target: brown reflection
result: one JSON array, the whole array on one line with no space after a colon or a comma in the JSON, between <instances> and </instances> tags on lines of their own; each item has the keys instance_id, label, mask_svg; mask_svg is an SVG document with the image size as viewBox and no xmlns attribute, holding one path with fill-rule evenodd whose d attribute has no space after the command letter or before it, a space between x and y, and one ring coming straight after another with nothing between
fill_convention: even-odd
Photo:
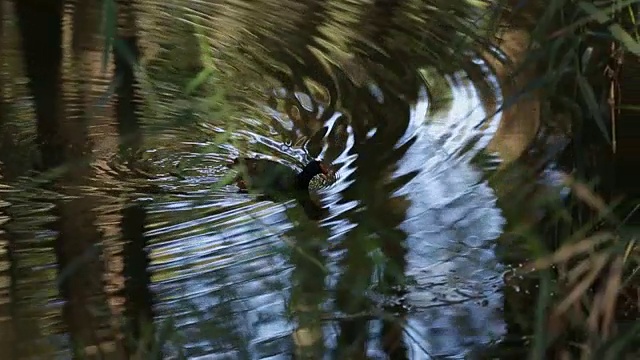
<instances>
[{"instance_id":1,"label":"brown reflection","mask_svg":"<svg viewBox=\"0 0 640 360\"><path fill-rule=\"evenodd\" d=\"M125 285L126 311L131 338L131 352L138 351L143 352L139 356L146 354L152 349L155 337L155 329L153 321L153 296L149 288L151 279L148 267L150 261L145 248L147 240L144 236L147 214L143 203L139 202L134 196L127 196L127 200L121 212L122 217L121 221L122 237L124 241L124 273L126 277ZM120 29L119 40L121 45L114 49L115 72L120 81L120 85L116 88L117 98L116 108L118 131L120 136L119 157L131 167L136 167L143 139L141 125L138 117L139 99L137 93L137 83L134 71L134 63L138 61L139 55L138 39L135 33L135 14L130 1L120 1L120 13L123 18L127 19L125 28Z\"/></svg>"},{"instance_id":2,"label":"brown reflection","mask_svg":"<svg viewBox=\"0 0 640 360\"><path fill-rule=\"evenodd\" d=\"M5 75L4 66L6 54L5 55L7 42L4 37L5 17L5 2L0 0L0 84L5 84L8 80ZM5 143L8 139L4 138L6 118L5 112L7 111L5 101L6 103L4 86L0 86L0 153L6 153L3 148ZM0 174L1 175L5 174L3 170ZM1 166L4 162L2 160Z\"/></svg>"},{"instance_id":3,"label":"brown reflection","mask_svg":"<svg viewBox=\"0 0 640 360\"><path fill-rule=\"evenodd\" d=\"M75 345L79 347L76 354L91 357L99 355L117 358L123 355L119 331L113 328L112 319L103 284L104 264L99 260L101 256L99 246L101 235L95 225L96 217L94 210L94 199L87 195L80 194L76 191L68 190L66 195L81 197L59 204L56 212L59 218L54 226L59 232L56 249L60 271L61 292L66 301L64 311L65 318ZM84 173L75 170L72 174L81 179L90 175L89 171L85 169Z\"/></svg>"},{"instance_id":4,"label":"brown reflection","mask_svg":"<svg viewBox=\"0 0 640 360\"><path fill-rule=\"evenodd\" d=\"M12 239L4 228L10 218L4 209L10 205L3 195L0 199L0 351L10 359L16 358L14 349L17 342L14 326L14 316L12 312L15 282L12 275L14 271L12 257ZM5 97L4 86L0 86L0 155L8 154L10 150L7 145L11 138L10 133L7 128L7 107L8 101ZM8 80L3 67L6 60L6 53L7 43L4 30L6 22L5 17L5 2L0 0L0 84L5 84ZM0 184L4 184L13 175L11 169L7 164L6 156L1 156L0 161Z\"/></svg>"},{"instance_id":5,"label":"brown reflection","mask_svg":"<svg viewBox=\"0 0 640 360\"><path fill-rule=\"evenodd\" d=\"M0 235L0 251L3 253L0 256L0 349L7 358L12 359L16 358L13 345L17 343L13 327L13 318L11 310L12 306L12 300L14 292L12 291L11 264L11 258L9 255L9 239L3 231Z\"/></svg>"},{"instance_id":6,"label":"brown reflection","mask_svg":"<svg viewBox=\"0 0 640 360\"><path fill-rule=\"evenodd\" d=\"M10 359L15 358L14 350L14 346L17 342L14 330L13 314L12 313L15 282L12 275L14 271L12 264L12 252L11 239L4 228L5 224L9 221L9 217L3 209L9 205L3 198L0 198L0 351ZM1 172L0 174L0 181L3 180ZM2 14L0 11L0 19L2 19ZM0 39L2 34L0 33Z\"/></svg>"},{"instance_id":7,"label":"brown reflection","mask_svg":"<svg viewBox=\"0 0 640 360\"><path fill-rule=\"evenodd\" d=\"M14 2L18 20L18 25L22 39L22 46L26 71L29 78L29 87L35 102L37 125L37 142L41 149L42 162L51 166L57 166L63 164L64 141L61 123L62 115L61 103L62 25L62 18L63 0L55 0L43 2L36 0L26 0Z\"/></svg>"},{"instance_id":8,"label":"brown reflection","mask_svg":"<svg viewBox=\"0 0 640 360\"><path fill-rule=\"evenodd\" d=\"M146 240L144 234L146 219L146 211L143 204L134 204L125 207L122 211L122 236L125 241L124 256L124 273L126 277L125 287L126 307L126 316L130 325L132 339L138 350L149 352L153 345L154 336L153 315L153 298L149 288L151 281L150 273L148 272L149 258L145 248Z\"/></svg>"},{"instance_id":9,"label":"brown reflection","mask_svg":"<svg viewBox=\"0 0 640 360\"><path fill-rule=\"evenodd\" d=\"M21 54L19 50L20 38L17 27L14 25L16 16L13 4L7 1L0 1L0 59L0 110L0 170L5 183L9 183L30 169L33 165L29 158L33 145L30 141L25 141L25 133L35 127L35 123L31 127L30 120L34 119L33 108L19 105L28 94L27 86L23 84L24 74Z\"/></svg>"},{"instance_id":10,"label":"brown reflection","mask_svg":"<svg viewBox=\"0 0 640 360\"><path fill-rule=\"evenodd\" d=\"M37 204L28 206L24 203L25 192L19 190L21 185L16 181L32 164L25 159L20 137L23 117L34 118L24 108L18 109L15 102L25 91L20 82L23 76L23 72L19 65L21 60L19 51L15 51L19 40L16 28L12 24L15 17L13 4L7 1L0 1L0 155L0 350L6 359L16 359L34 357L53 358L54 348L42 341L55 327L59 319L59 309L55 306L46 306L50 298L56 295L56 290L53 284L51 273L47 266L51 263L52 251L48 239L38 235L38 224L24 212L32 212L37 208ZM38 245L34 245L34 239L38 239Z\"/></svg>"},{"instance_id":11,"label":"brown reflection","mask_svg":"<svg viewBox=\"0 0 640 360\"><path fill-rule=\"evenodd\" d=\"M72 339L72 350L78 357L93 358L126 358L122 347L121 334L113 327L111 314L104 288L104 265L100 251L101 234L96 225L96 214L94 210L97 206L95 195L85 192L82 188L91 186L93 174L87 158L91 151L87 131L87 79L91 78L91 52L98 50L99 1L87 1L67 6L63 14L63 0L44 2L29 0L16 2L19 26L23 42L23 49L29 83L36 109L38 129L38 142L41 152L43 169L51 171L64 171L53 186L54 190L65 195L67 199L58 201L53 211L56 218L51 227L58 233L55 249L58 262L60 291L65 301L63 312L65 321ZM71 46L66 46L67 42L63 40L63 32L71 35Z\"/></svg>"}]
</instances>

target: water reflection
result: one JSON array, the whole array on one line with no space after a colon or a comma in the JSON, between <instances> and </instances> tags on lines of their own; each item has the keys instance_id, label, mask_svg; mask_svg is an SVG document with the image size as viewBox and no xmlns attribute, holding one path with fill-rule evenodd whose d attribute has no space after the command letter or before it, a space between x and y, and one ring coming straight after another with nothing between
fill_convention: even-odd
<instances>
[{"instance_id":1,"label":"water reflection","mask_svg":"<svg viewBox=\"0 0 640 360\"><path fill-rule=\"evenodd\" d=\"M234 89L246 99L241 119L202 119L209 111L192 111L194 123L176 123L185 102L173 80L162 79L170 69L149 62L149 70L158 87L150 88L136 78L126 56L116 54L114 72L118 82L113 103L91 102L110 85L98 75L99 49L96 24L81 24L77 14L88 14L69 5L65 14L79 21L70 32L93 29L93 36L73 39L74 56L50 54L61 61L26 66L27 76L48 70L48 75L30 83L39 126L35 131L43 158L41 169L56 169L65 164L65 176L43 186L19 175L3 157L2 228L2 274L9 274L0 287L8 294L0 314L16 340L14 357L74 352L119 357L161 349L164 357L217 355L222 358L384 358L401 359L462 355L503 335L501 309L501 268L493 254L492 241L501 233L502 221L492 193L470 161L492 135L493 127L484 121L491 108L480 96L476 82L493 91L492 105L499 103L498 89L480 60L468 64L483 76L472 81L464 70L434 75L447 91L441 94L428 86L421 69L433 53L412 51L405 42L393 42L395 32L410 34L417 25L378 14L410 12L422 7L414 2L378 3L367 13L362 5L344 4L362 26L357 34L337 19L338 2L283 2L277 6L259 1L262 12L239 5L208 8L229 27L217 37L222 47L245 42L246 50L237 69L259 75L259 81L242 73L237 85L253 84L251 89ZM329 214L319 220L298 204L263 202L230 186L218 186L226 174L226 161L240 153L264 153L294 166L319 155L338 169L338 182L318 193ZM160 29L143 24L139 34L141 44L167 45ZM119 41L137 57L137 36L120 36ZM142 4L141 19L170 22ZM26 40L21 56L31 59L39 48ZM24 347L31 338L43 339L47 348ZM30 108L11 98L10 107L23 114ZM213 134L232 133L223 144L210 140ZM251 21L255 21L251 34L233 31ZM42 280L25 279L46 269ZM232 62L222 55L221 72ZM344 54L345 43L354 49L355 54ZM277 23L273 17L290 9ZM32 40L42 34L21 34ZM15 146L3 140L2 148ZM223 17L219 11L234 9ZM178 166L181 176L171 175ZM294 15L313 14L303 19Z\"/></svg>"}]
</instances>

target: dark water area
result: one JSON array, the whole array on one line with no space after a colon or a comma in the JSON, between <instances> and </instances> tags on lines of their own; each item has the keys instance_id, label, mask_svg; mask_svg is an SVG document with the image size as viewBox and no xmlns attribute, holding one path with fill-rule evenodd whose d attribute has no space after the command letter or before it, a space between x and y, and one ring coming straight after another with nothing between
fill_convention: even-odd
<instances>
[{"instance_id":1,"label":"dark water area","mask_svg":"<svg viewBox=\"0 0 640 360\"><path fill-rule=\"evenodd\" d=\"M71 358L76 351L92 358L128 358L141 349L162 353L162 358L279 359L292 358L385 359L471 358L506 335L503 292L505 267L493 251L506 223L481 165L475 161L496 132L502 95L492 72L479 56L467 55L449 70L430 67L437 46L419 52L413 43L426 41L410 27L424 24L430 15L402 5L361 9L345 18L371 27L359 28L340 17L351 10L337 2L257 2L254 8L230 0L202 10L203 4L155 3L142 0L135 9L142 68L134 74L117 55L103 70L99 8L64 5L60 81L50 86L53 113L37 108L28 80L27 55L13 6L2 1L0 147L0 340L4 358ZM220 185L230 172L226 164L238 155L261 155L298 168L312 158L323 158L336 172L336 182L316 191L328 214L320 220L310 220L294 201L285 203L258 200L254 195L239 193L236 185ZM189 97L184 89L203 65L191 51L197 40L184 35L185 22L200 23L204 18L211 22L211 51L219 57L218 70L237 81L228 87L236 107L229 111L215 94L225 78ZM384 23L388 11L405 20L406 27ZM36 126L38 118L49 116L49 127ZM355 57L340 53L345 43Z\"/></svg>"}]
</instances>

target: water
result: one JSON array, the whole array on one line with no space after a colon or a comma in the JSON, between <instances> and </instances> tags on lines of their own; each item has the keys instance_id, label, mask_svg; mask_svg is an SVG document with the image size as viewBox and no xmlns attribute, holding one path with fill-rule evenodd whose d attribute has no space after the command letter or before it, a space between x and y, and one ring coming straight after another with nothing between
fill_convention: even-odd
<instances>
[{"instance_id":1,"label":"water","mask_svg":"<svg viewBox=\"0 0 640 360\"><path fill-rule=\"evenodd\" d=\"M75 145L64 150L63 174L48 182L31 168L48 169L46 157L37 156L34 103L27 90L14 14L5 5L3 44L14 50L3 54L6 107L3 118L0 249L0 324L9 358L69 358L74 347L120 359L136 349L152 331L165 357L283 359L296 355L309 358L369 358L418 359L468 356L505 336L502 289L504 269L492 250L504 224L492 190L483 179L482 169L472 161L490 140L498 124L491 112L501 104L500 89L482 60L470 54L458 70L448 71L426 67L429 54L412 53L403 41L412 40L411 22L397 34L377 34L386 18L369 15L382 22L359 34L340 21L339 2L323 5L319 2L257 2L253 8L232 1L203 9L200 4L185 6L139 3L140 45L147 54L137 93L137 119L127 119L122 106L105 96L111 87L109 75L98 72L101 43L87 38L88 50L75 60L66 52L62 64L63 142ZM277 204L239 193L234 185L218 186L227 173L226 163L239 154L263 154L296 167L314 157L322 157L337 170L337 182L318 193L329 214L320 221L309 221L294 202ZM238 81L228 88L232 96L242 95L232 111L212 100L194 102L182 92L193 73L181 79L178 75L188 71L183 48L171 52L184 23L170 20L183 15L196 23L212 15L213 52L220 56L219 68ZM361 63L338 52L346 42L372 62ZM377 39L390 56L382 56L370 46ZM349 21L366 21L360 4ZM241 62L233 52L241 42L247 51ZM220 89L225 77L201 91ZM77 9L69 5L64 16L71 17ZM400 14L416 10L388 8ZM88 164L77 159L90 152Z\"/></svg>"}]
</instances>

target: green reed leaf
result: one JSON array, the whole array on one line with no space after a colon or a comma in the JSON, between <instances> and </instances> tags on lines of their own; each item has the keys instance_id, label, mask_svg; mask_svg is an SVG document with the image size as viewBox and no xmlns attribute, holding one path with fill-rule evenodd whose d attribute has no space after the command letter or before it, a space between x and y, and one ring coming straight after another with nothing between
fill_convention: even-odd
<instances>
[{"instance_id":1,"label":"green reed leaf","mask_svg":"<svg viewBox=\"0 0 640 360\"><path fill-rule=\"evenodd\" d=\"M608 28L614 38L624 45L626 49L630 51L636 55L640 56L640 43L634 40L630 34L624 30L620 24L615 23L608 26ZM595 5L582 1L578 4L583 11L584 11L590 15L590 17L602 24L607 23L610 19L608 13L595 7Z\"/></svg>"},{"instance_id":2,"label":"green reed leaf","mask_svg":"<svg viewBox=\"0 0 640 360\"><path fill-rule=\"evenodd\" d=\"M590 112L594 118L598 127L601 131L607 142L610 144L610 138L608 129L601 111L592 88L588 82L587 78L581 74L578 74L577 79L579 89L586 104Z\"/></svg>"}]
</instances>

